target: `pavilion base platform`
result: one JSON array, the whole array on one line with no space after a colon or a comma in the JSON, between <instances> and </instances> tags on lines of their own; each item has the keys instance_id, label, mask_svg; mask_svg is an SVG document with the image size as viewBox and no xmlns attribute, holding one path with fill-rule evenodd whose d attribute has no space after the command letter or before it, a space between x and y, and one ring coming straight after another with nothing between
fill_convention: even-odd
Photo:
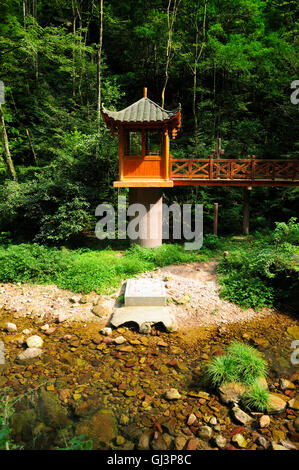
<instances>
[{"instance_id":1,"label":"pavilion base platform","mask_svg":"<svg viewBox=\"0 0 299 470\"><path fill-rule=\"evenodd\" d=\"M154 306L132 306L127 307L123 307L115 309L110 322L112 326L117 327L125 324L134 323L138 325L140 333L151 333L151 326L157 324L162 323L164 326L167 332L172 332L177 331L178 327L174 316L169 311L168 307Z\"/></svg>"}]
</instances>

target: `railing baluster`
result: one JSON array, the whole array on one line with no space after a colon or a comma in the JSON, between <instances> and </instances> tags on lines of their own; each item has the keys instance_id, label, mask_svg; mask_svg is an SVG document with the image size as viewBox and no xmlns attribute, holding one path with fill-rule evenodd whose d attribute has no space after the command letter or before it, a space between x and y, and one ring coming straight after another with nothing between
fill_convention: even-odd
<instances>
[{"instance_id":1,"label":"railing baluster","mask_svg":"<svg viewBox=\"0 0 299 470\"><path fill-rule=\"evenodd\" d=\"M209 176L210 180L213 180L213 156L212 154L209 158Z\"/></svg>"}]
</instances>

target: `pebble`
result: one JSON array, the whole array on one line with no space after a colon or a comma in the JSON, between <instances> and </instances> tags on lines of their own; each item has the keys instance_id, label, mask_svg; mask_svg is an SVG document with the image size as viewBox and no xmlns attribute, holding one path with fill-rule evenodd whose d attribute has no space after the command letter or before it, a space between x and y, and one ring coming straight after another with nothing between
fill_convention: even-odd
<instances>
[{"instance_id":1,"label":"pebble","mask_svg":"<svg viewBox=\"0 0 299 470\"><path fill-rule=\"evenodd\" d=\"M26 336L31 334L32 330L30 329L25 329L21 332L25 335L26 335Z\"/></svg>"},{"instance_id":2,"label":"pebble","mask_svg":"<svg viewBox=\"0 0 299 470\"><path fill-rule=\"evenodd\" d=\"M109 327L104 327L106 328L102 328L100 331L101 334L105 336L111 336L112 334L112 329Z\"/></svg>"},{"instance_id":3,"label":"pebble","mask_svg":"<svg viewBox=\"0 0 299 470\"><path fill-rule=\"evenodd\" d=\"M214 417L211 417L210 421L209 419L209 424L213 426L217 425L217 418L213 416Z\"/></svg>"},{"instance_id":4,"label":"pebble","mask_svg":"<svg viewBox=\"0 0 299 470\"><path fill-rule=\"evenodd\" d=\"M196 450L199 443L199 440L196 438L193 438L189 439L189 440L187 444L187 448L185 449L190 450Z\"/></svg>"},{"instance_id":5,"label":"pebble","mask_svg":"<svg viewBox=\"0 0 299 470\"><path fill-rule=\"evenodd\" d=\"M198 429L198 433L197 433L200 438L204 440L209 440L211 437L213 432L211 427L207 426L202 426Z\"/></svg>"},{"instance_id":6,"label":"pebble","mask_svg":"<svg viewBox=\"0 0 299 470\"><path fill-rule=\"evenodd\" d=\"M225 448L227 444L227 440L224 436L220 435L218 435L217 437L216 435L215 442L218 448L223 449Z\"/></svg>"},{"instance_id":7,"label":"pebble","mask_svg":"<svg viewBox=\"0 0 299 470\"><path fill-rule=\"evenodd\" d=\"M5 329L8 332L17 332L17 326L13 323L8 322L7 324L6 322Z\"/></svg>"},{"instance_id":8,"label":"pebble","mask_svg":"<svg viewBox=\"0 0 299 470\"><path fill-rule=\"evenodd\" d=\"M249 415L239 408L239 407L236 406L232 408L232 412L235 419L237 421L242 424L246 424L252 421L252 419Z\"/></svg>"},{"instance_id":9,"label":"pebble","mask_svg":"<svg viewBox=\"0 0 299 470\"><path fill-rule=\"evenodd\" d=\"M262 436L259 436L256 441L259 445L265 449L267 449L269 446L269 441Z\"/></svg>"},{"instance_id":10,"label":"pebble","mask_svg":"<svg viewBox=\"0 0 299 470\"><path fill-rule=\"evenodd\" d=\"M279 382L280 386L280 389L284 391L285 390L290 389L294 389L296 388L294 384L290 381L286 379L282 378L280 378Z\"/></svg>"},{"instance_id":11,"label":"pebble","mask_svg":"<svg viewBox=\"0 0 299 470\"><path fill-rule=\"evenodd\" d=\"M34 335L27 338L26 343L28 347L29 348L42 348L43 344L43 341L41 337L37 335Z\"/></svg>"},{"instance_id":12,"label":"pebble","mask_svg":"<svg viewBox=\"0 0 299 470\"><path fill-rule=\"evenodd\" d=\"M178 450L183 450L186 444L187 440L186 438L182 436L179 436L175 438L175 449Z\"/></svg>"},{"instance_id":13,"label":"pebble","mask_svg":"<svg viewBox=\"0 0 299 470\"><path fill-rule=\"evenodd\" d=\"M188 426L194 425L192 424L197 420L196 416L192 413L191 413L188 418L187 425L188 423Z\"/></svg>"},{"instance_id":14,"label":"pebble","mask_svg":"<svg viewBox=\"0 0 299 470\"><path fill-rule=\"evenodd\" d=\"M259 424L261 428L265 428L269 426L270 424L270 417L268 415L265 415L261 416L259 420Z\"/></svg>"},{"instance_id":15,"label":"pebble","mask_svg":"<svg viewBox=\"0 0 299 470\"><path fill-rule=\"evenodd\" d=\"M239 448L245 448L247 446L247 442L243 436L244 435L237 433L239 434L235 434L232 438L232 441L235 445L236 443Z\"/></svg>"},{"instance_id":16,"label":"pebble","mask_svg":"<svg viewBox=\"0 0 299 470\"><path fill-rule=\"evenodd\" d=\"M168 400L176 400L181 398L181 396L177 389L173 388L172 388L166 392L166 395L165 395Z\"/></svg>"},{"instance_id":17,"label":"pebble","mask_svg":"<svg viewBox=\"0 0 299 470\"><path fill-rule=\"evenodd\" d=\"M119 336L113 340L114 343L120 345L126 342L127 341L126 338L123 337L123 336Z\"/></svg>"}]
</instances>

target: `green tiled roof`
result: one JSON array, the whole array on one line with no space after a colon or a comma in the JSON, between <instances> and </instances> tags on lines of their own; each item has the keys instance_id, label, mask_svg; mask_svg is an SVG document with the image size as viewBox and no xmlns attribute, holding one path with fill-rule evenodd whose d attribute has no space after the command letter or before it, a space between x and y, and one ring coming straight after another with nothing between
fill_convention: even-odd
<instances>
[{"instance_id":1,"label":"green tiled roof","mask_svg":"<svg viewBox=\"0 0 299 470\"><path fill-rule=\"evenodd\" d=\"M120 111L114 111L106 110L103 106L103 113L109 117L116 121L123 122L152 122L163 121L171 119L181 109L179 108L173 111L168 111L162 108L157 104L152 101L146 97L141 99L135 103Z\"/></svg>"}]
</instances>

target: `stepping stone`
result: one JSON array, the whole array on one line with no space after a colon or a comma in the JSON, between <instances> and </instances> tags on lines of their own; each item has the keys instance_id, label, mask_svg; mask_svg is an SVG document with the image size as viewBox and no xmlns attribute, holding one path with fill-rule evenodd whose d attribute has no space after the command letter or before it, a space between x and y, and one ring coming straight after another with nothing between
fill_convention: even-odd
<instances>
[{"instance_id":1,"label":"stepping stone","mask_svg":"<svg viewBox=\"0 0 299 470\"><path fill-rule=\"evenodd\" d=\"M173 332L177 330L177 326L175 318L169 311L168 307L161 307L153 306L145 307L137 306L129 307L125 306L120 308L115 309L110 322L114 327L118 327L125 323L129 323L133 322L137 324L141 333L151 332L150 331L150 326L158 323L162 323L165 327L168 332ZM149 327L148 329L145 327Z\"/></svg>"},{"instance_id":2,"label":"stepping stone","mask_svg":"<svg viewBox=\"0 0 299 470\"><path fill-rule=\"evenodd\" d=\"M154 279L145 279L142 278L138 279L127 279L125 294L124 299L126 307L133 306L166 306L166 294L164 282L162 280Z\"/></svg>"}]
</instances>

